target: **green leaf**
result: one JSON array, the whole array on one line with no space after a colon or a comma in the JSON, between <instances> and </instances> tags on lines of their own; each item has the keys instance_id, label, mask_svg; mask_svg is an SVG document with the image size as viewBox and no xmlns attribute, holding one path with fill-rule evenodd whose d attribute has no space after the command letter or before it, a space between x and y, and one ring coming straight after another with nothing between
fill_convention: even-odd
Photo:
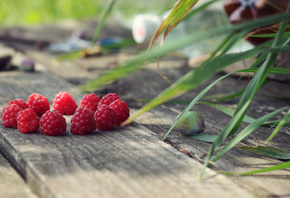
<instances>
[{"instance_id":1,"label":"green leaf","mask_svg":"<svg viewBox=\"0 0 290 198\"><path fill-rule=\"evenodd\" d=\"M252 152L263 156L276 159L289 160L290 158L290 151L282 150L283 149L278 149L273 147L259 146L238 146L238 148Z\"/></svg>"},{"instance_id":2,"label":"green leaf","mask_svg":"<svg viewBox=\"0 0 290 198\"><path fill-rule=\"evenodd\" d=\"M228 136L233 135L237 131L240 126L248 108L250 104L256 93L263 84L271 69L274 65L278 54L274 52L270 52L267 56L266 60L261 66L244 91L238 104L234 115L230 121L219 135L216 141L212 145L205 161L203 171L202 169L200 177L202 177L204 173L205 169L209 164L209 162L213 154L216 150L223 142ZM276 47L282 44L283 34L285 31L288 19L283 19L278 32L273 40L272 47ZM252 131L247 128L253 127L255 129L256 126L258 126L257 122L262 121L260 120L266 116L264 116L255 122L251 124L246 128L247 130L239 133L240 136L235 137L244 137L248 133ZM224 154L220 152L215 156L214 160L218 159ZM232 145L229 143L230 146L226 146L221 150L225 153L225 148L227 149L231 148ZM286 12L289 13L290 9L290 3ZM231 143L235 145L237 142ZM264 122L264 120L260 125Z\"/></svg>"},{"instance_id":3,"label":"green leaf","mask_svg":"<svg viewBox=\"0 0 290 198\"><path fill-rule=\"evenodd\" d=\"M215 141L217 137L216 135L200 134L196 134L198 135L185 136L187 137L199 140L206 142L207 142L211 143Z\"/></svg>"},{"instance_id":4,"label":"green leaf","mask_svg":"<svg viewBox=\"0 0 290 198\"><path fill-rule=\"evenodd\" d=\"M224 172L219 172L220 174L231 175L241 175L243 176L256 174L261 173L268 172L272 171L285 169L290 168L290 161L276 165L266 168L264 168L257 170L248 172L240 173Z\"/></svg>"},{"instance_id":5,"label":"green leaf","mask_svg":"<svg viewBox=\"0 0 290 198\"><path fill-rule=\"evenodd\" d=\"M97 40L102 29L104 25L106 20L111 13L113 9L114 5L116 1L117 0L110 0L110 1L107 5L104 11L98 24L93 36L92 42L93 46L94 44Z\"/></svg>"},{"instance_id":6,"label":"green leaf","mask_svg":"<svg viewBox=\"0 0 290 198\"><path fill-rule=\"evenodd\" d=\"M159 94L156 98L152 100L148 103L141 109L131 116L127 121L127 123L130 123L140 115L149 110L167 101L172 98L176 97L192 89L206 80L216 73L220 71L225 67L233 63L252 56L256 54L269 52L274 51L284 51L286 47L290 51L290 46L287 46L279 48L266 48L249 50L244 52L238 53L226 54L220 55L211 59L211 60L204 63L197 68L191 71L177 81L168 88ZM120 73L113 73L117 75L120 75L122 71L120 68ZM97 82L101 82L99 78ZM126 74L129 72L128 70ZM153 50L149 51L152 52ZM245 71L247 70L242 70Z\"/></svg>"},{"instance_id":7,"label":"green leaf","mask_svg":"<svg viewBox=\"0 0 290 198\"><path fill-rule=\"evenodd\" d=\"M174 41L166 43L161 47L155 47L150 50L140 54L140 55L130 61L119 66L112 70L106 72L100 76L84 84L80 87L82 91L89 92L96 89L101 87L108 83L121 79L130 74L138 70L142 67L144 63L183 47L200 40L208 38L213 37L218 34L228 33L241 30L241 29L250 28L248 29L259 27L273 23L277 22L282 19L286 17L290 17L290 14L283 14L281 15L277 15L256 20L246 23L230 26L220 27L209 30L205 32L198 32L187 36L183 38L179 38ZM235 55L224 55L226 60L232 60L227 64L223 64L223 60L223 58L219 56L219 64L222 64L222 68L221 69L221 65L218 67L215 66L214 62L211 62L211 68L206 66L203 70L208 69L208 71L214 71L209 73L205 79L199 80L198 84L202 83L205 80L229 64L233 63L236 61L261 53L266 53L270 51L289 51L286 45L285 48L261 49L251 51L242 53L235 58ZM178 82L180 83L190 76L188 76L193 74L188 74L182 79ZM189 89L184 90L179 93L175 94L176 96L181 94L188 90ZM162 101L158 105L170 99L169 97L167 100ZM195 84L191 87L194 88ZM178 90L175 92L179 92Z\"/></svg>"},{"instance_id":8,"label":"green leaf","mask_svg":"<svg viewBox=\"0 0 290 198\"><path fill-rule=\"evenodd\" d=\"M216 154L212 160L213 161L215 162L216 161L223 155L237 144L246 137L259 127L265 122L282 111L286 109L287 108L283 108L270 113L256 120L245 128L238 134L237 134L235 138L234 138L225 146ZM219 141L216 145L220 145ZM215 152L215 149L214 150Z\"/></svg>"},{"instance_id":9,"label":"green leaf","mask_svg":"<svg viewBox=\"0 0 290 198\"><path fill-rule=\"evenodd\" d=\"M220 94L208 96L203 97L202 100L207 100L205 101L209 100L213 102L218 103L230 100L237 97L241 96L245 89L241 89L243 90L240 90L236 92L228 94Z\"/></svg>"},{"instance_id":10,"label":"green leaf","mask_svg":"<svg viewBox=\"0 0 290 198\"><path fill-rule=\"evenodd\" d=\"M280 68L274 67L270 69L269 72L269 73L274 74L282 74L289 75L290 73L290 68ZM248 73L252 72L256 73L259 69L260 68L248 68L250 69L240 70L236 72L248 72Z\"/></svg>"},{"instance_id":11,"label":"green leaf","mask_svg":"<svg viewBox=\"0 0 290 198\"><path fill-rule=\"evenodd\" d=\"M159 28L156 32L151 41L149 47L150 48L154 45L157 39L161 33L165 30L163 37L164 40L166 37L174 28L187 14L191 9L198 1L199 0L179 0L173 8L170 13L167 17L162 23Z\"/></svg>"},{"instance_id":12,"label":"green leaf","mask_svg":"<svg viewBox=\"0 0 290 198\"><path fill-rule=\"evenodd\" d=\"M163 139L167 139L166 138L175 127L186 114L199 100L201 98L217 83L221 80L225 78L231 74L231 73L228 74L223 76L218 79L212 83L208 86L195 97L185 109L181 114L175 121L164 137ZM130 123L130 120L128 120L125 124L129 121Z\"/></svg>"},{"instance_id":13,"label":"green leaf","mask_svg":"<svg viewBox=\"0 0 290 198\"><path fill-rule=\"evenodd\" d=\"M215 104L216 103L202 102L198 102L201 104L207 105L211 107L216 108L218 110L219 110L224 113L232 117L234 114L234 110L221 105ZM247 123L252 123L257 120L249 116L245 116L243 121Z\"/></svg>"},{"instance_id":14,"label":"green leaf","mask_svg":"<svg viewBox=\"0 0 290 198\"><path fill-rule=\"evenodd\" d=\"M289 126L290 122L290 109L277 125L277 127L275 129L266 141L267 142L269 142L281 129L285 126Z\"/></svg>"},{"instance_id":15,"label":"green leaf","mask_svg":"<svg viewBox=\"0 0 290 198\"><path fill-rule=\"evenodd\" d=\"M285 168L290 168L290 161L283 163L273 166L267 168L259 169L261 170L252 171L238 174L241 175L251 175L261 173L273 171L278 170L287 169Z\"/></svg>"}]
</instances>

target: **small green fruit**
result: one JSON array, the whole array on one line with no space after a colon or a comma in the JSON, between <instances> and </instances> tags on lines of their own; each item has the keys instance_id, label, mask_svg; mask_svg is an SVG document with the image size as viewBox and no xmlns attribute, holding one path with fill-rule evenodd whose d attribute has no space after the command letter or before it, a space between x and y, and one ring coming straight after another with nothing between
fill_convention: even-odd
<instances>
[{"instance_id":1,"label":"small green fruit","mask_svg":"<svg viewBox=\"0 0 290 198\"><path fill-rule=\"evenodd\" d=\"M193 111L189 111L184 116L176 126L177 128L182 129L181 132L182 135L192 135L203 132L205 128L205 124L204 119L199 113ZM182 114L179 114L176 118L175 120L177 120L177 118Z\"/></svg>"}]
</instances>

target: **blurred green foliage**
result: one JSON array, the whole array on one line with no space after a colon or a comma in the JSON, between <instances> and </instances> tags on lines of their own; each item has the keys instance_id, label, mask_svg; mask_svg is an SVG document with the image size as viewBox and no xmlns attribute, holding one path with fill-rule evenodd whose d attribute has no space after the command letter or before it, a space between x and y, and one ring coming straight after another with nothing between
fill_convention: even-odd
<instances>
[{"instance_id":1,"label":"blurred green foliage","mask_svg":"<svg viewBox=\"0 0 290 198\"><path fill-rule=\"evenodd\" d=\"M106 0L60 0L2 0L0 3L0 25L3 26L26 25L30 25L44 23L49 23L63 19L81 19L101 16L107 2ZM144 1L128 0L118 0L115 7L115 12L121 12L132 15L133 14L139 12L151 10L158 10L162 12L171 8L173 4L177 0L161 0L157 1L153 0Z\"/></svg>"},{"instance_id":2,"label":"blurred green foliage","mask_svg":"<svg viewBox=\"0 0 290 198\"><path fill-rule=\"evenodd\" d=\"M68 0L14 0L5 0L0 2L0 25L10 26L15 25L27 25L43 23L56 21L60 19L72 18L77 19L81 19L86 17L97 16L101 15L105 2L98 0L76 0L74 1Z\"/></svg>"}]
</instances>

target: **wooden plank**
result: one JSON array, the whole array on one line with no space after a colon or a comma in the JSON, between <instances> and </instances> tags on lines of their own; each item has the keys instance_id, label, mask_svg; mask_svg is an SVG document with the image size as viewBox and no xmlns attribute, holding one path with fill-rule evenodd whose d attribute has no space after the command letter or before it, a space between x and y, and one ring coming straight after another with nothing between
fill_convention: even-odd
<instances>
[{"instance_id":1,"label":"wooden plank","mask_svg":"<svg viewBox=\"0 0 290 198\"><path fill-rule=\"evenodd\" d=\"M65 136L55 137L49 137L37 132L30 134L23 134L14 129L0 127L0 147L5 155L27 181L30 187L41 197L160 197L191 197L193 194L200 197L209 197L213 195L217 197L254 197L248 191L240 187L222 175L218 175L210 169L206 170L206 179L202 181L198 179L202 166L199 162L185 155L159 139L156 134L139 124L134 123L128 127L106 132L97 132L84 136L75 136L67 132ZM5 105L6 101L16 94L21 98L25 98L32 92L40 93L48 97L50 101L58 91L64 90L68 91L74 88L62 79L48 73L23 73L19 71L0 73L1 92L1 106Z\"/></svg>"},{"instance_id":2,"label":"wooden plank","mask_svg":"<svg viewBox=\"0 0 290 198\"><path fill-rule=\"evenodd\" d=\"M289 171L277 171L273 173L248 177L226 177L222 176L211 178L207 177L206 183L196 181L202 163L197 163L204 153L208 152L210 144L180 136L176 131L169 136L174 146L164 144L161 140L175 117L180 112L185 108L185 104L165 104L140 117L135 124L124 130L107 133L100 133L79 138L68 134L57 140L44 137L44 141L38 137L42 134L33 134L37 140L26 139L27 135L22 137L4 136L7 150L20 150L18 158L11 154L10 160L19 165L19 170L26 177L30 184L38 194L48 196L58 196L52 191L56 189L63 195L72 195L60 188L61 184L70 185L79 190L86 184L90 191L105 196L113 195L124 196L146 196L148 192L152 192L152 196L159 194L171 196L176 195L173 191L179 192L179 188L183 188L185 192L178 196L187 196L192 192L207 196L206 191L211 185L215 186L208 193L214 192L218 196L224 196L223 190L231 191L230 197L238 192L223 186L228 185L256 197L290 196ZM170 85L163 81L156 69L156 63L148 64L145 69L107 87L103 90L98 90L97 93L117 92L127 101L132 108L140 108L143 104L135 100L141 98L150 99ZM10 78L1 79L0 84L4 83L7 89L1 96L7 100L17 96L27 97L31 91L37 91L48 96L50 102L59 89L70 89L73 87L66 82L52 75L41 74L41 80L34 74L26 74L22 77L14 72L9 74ZM80 80L86 80L98 75L119 59L114 56L105 56L86 60L68 62L63 68L50 65L43 65L38 68L42 71L48 70L69 80L71 76L75 77L81 72L85 71L82 65L91 65L90 74L81 76ZM241 172L253 170L282 162L278 160L272 160L237 149L233 149L218 162L218 170ZM290 105L287 101L281 101L267 100L261 96L266 95L285 96L289 97L289 85L276 82L272 82L260 90L249 110L249 115L257 118L276 109ZM194 109L204 115L207 127L205 133L218 134L226 124L230 117L218 111L202 105L196 105ZM186 60L173 57L164 57L161 62L161 71L173 81L177 79L191 69L186 66ZM232 78L227 78L212 89L209 94L229 93L244 88L250 79L239 80ZM272 130L263 127L252 134L241 143L248 145L262 145ZM289 128L285 128L279 134L269 145L284 149L289 150ZM22 49L30 55L46 64L51 64L52 57L23 47ZM189 93L184 95L179 99L192 100L212 79ZM21 83L17 84L11 80L17 78L29 83L29 88L20 89ZM19 147L19 142L26 142L33 147L27 146L26 149L33 152L24 152ZM177 149L186 149L193 158L180 154ZM223 104L229 107L234 107L238 99ZM97 183L103 180L99 187L91 186L90 182ZM69 68L73 69L75 66L77 69L69 73L65 71ZM24 155L24 162L28 162L29 166L20 163ZM76 153L73 149L79 149L83 154ZM37 81L41 87L30 84ZM76 184L78 180L85 184L80 186ZM75 97L80 98L80 93L73 93ZM124 179L131 188L124 186ZM123 141L127 145L120 145L119 140ZM184 185L189 185L192 189L184 188ZM116 191L124 191L124 195ZM70 164L66 169L62 167ZM208 174L215 174L210 170ZM46 146L41 150L42 144ZM195 178L187 178L188 175ZM47 153L43 150L52 151ZM95 156L102 156L101 159ZM62 146L63 142L67 143ZM107 179L103 179L106 175ZM89 192L86 196L90 196Z\"/></svg>"},{"instance_id":3,"label":"wooden plank","mask_svg":"<svg viewBox=\"0 0 290 198\"><path fill-rule=\"evenodd\" d=\"M4 158L2 154L0 152L0 197L7 198L34 198L38 197L34 194L32 192L25 182L21 177L15 170L8 161Z\"/></svg>"}]
</instances>

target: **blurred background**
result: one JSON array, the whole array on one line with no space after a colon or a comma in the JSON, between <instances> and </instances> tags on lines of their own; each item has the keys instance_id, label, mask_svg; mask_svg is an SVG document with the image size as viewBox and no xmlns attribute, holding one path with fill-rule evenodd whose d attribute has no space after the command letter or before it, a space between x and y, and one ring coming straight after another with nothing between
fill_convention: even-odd
<instances>
[{"instance_id":1,"label":"blurred background","mask_svg":"<svg viewBox=\"0 0 290 198\"><path fill-rule=\"evenodd\" d=\"M77 19L79 20L89 18L96 18L100 17L108 1L106 0L61 0L63 1L55 0L2 0L0 3L0 26L23 26L48 23L52 23L64 19ZM116 2L113 13L116 18L127 20L137 13L147 12L149 11L153 13L162 13L172 7L172 5L178 0L148 0L144 1L128 0L120 0Z\"/></svg>"}]
</instances>

